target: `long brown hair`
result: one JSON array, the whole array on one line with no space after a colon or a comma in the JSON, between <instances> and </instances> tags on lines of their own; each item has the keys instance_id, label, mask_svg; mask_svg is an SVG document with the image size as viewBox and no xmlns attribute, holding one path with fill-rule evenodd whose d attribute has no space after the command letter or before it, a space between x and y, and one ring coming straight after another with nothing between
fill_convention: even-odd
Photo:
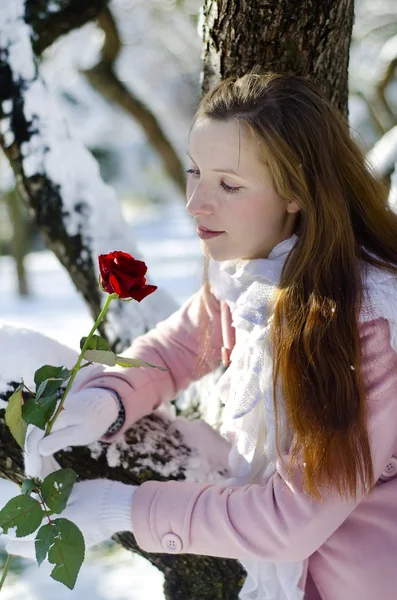
<instances>
[{"instance_id":1,"label":"long brown hair","mask_svg":"<svg viewBox=\"0 0 397 600\"><path fill-rule=\"evenodd\" d=\"M297 227L298 241L285 264L277 293L272 332L275 389L280 381L287 415L294 436L289 471L298 460L303 466L304 489L314 497L321 498L320 489L323 485L336 489L341 497L355 496L360 484L365 492L375 484L368 431L366 401L360 366L360 346L358 316L362 301L362 286L359 262L374 265L397 274L397 216L387 208L387 189L371 172L360 151L351 138L347 121L323 97L315 85L305 78L289 75L251 73L240 78L229 78L207 93L201 102L195 119L206 117L220 122L235 118L261 142L264 158L272 173L275 190L282 198L295 200L300 208ZM274 404L277 418L277 400L275 391Z\"/></svg>"}]
</instances>

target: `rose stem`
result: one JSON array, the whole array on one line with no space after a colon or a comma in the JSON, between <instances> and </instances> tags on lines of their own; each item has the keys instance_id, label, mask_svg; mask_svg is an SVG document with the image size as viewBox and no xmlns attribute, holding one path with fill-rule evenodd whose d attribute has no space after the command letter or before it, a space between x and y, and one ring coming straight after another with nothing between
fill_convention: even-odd
<instances>
[{"instance_id":1,"label":"rose stem","mask_svg":"<svg viewBox=\"0 0 397 600\"><path fill-rule=\"evenodd\" d=\"M50 433L55 421L62 410L64 402L80 367L84 354L87 348L89 341L103 319L107 311L112 300L118 298L117 294L113 293L108 295L106 302L87 337L84 343L77 361L72 370L72 374L65 389L62 399L55 413L48 423L45 434L46 436Z\"/></svg>"},{"instance_id":2,"label":"rose stem","mask_svg":"<svg viewBox=\"0 0 397 600\"><path fill-rule=\"evenodd\" d=\"M12 559L12 555L8 555L3 571L3 572L0 583L0 592L3 586L3 585L8 573Z\"/></svg>"}]
</instances>

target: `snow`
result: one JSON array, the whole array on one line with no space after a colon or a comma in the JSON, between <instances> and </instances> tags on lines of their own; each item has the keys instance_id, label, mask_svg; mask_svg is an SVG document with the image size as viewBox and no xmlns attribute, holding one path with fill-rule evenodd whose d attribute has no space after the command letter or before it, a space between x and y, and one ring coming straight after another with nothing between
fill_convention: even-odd
<instances>
[{"instance_id":1,"label":"snow","mask_svg":"<svg viewBox=\"0 0 397 600\"><path fill-rule=\"evenodd\" d=\"M1 594L3 600L52 600L56 598L60 600L119 600L161 600L165 597L162 591L163 579L162 573L139 555L133 555L112 543L112 551L103 556L98 556L98 551L91 551L80 572L75 588L71 591L61 584L54 581L50 576L51 569L48 564L44 564L39 568L30 562L21 575L9 574Z\"/></svg>"},{"instance_id":2,"label":"snow","mask_svg":"<svg viewBox=\"0 0 397 600\"><path fill-rule=\"evenodd\" d=\"M17 288L13 264L9 257L0 257L0 274L2 282L2 293L0 297L1 331L8 330L11 339L11 324L34 329L69 346L68 356L73 360L82 335L86 334L92 323L83 301L74 289L66 272L49 251L28 254L26 266L33 294L31 298L20 298L16 293ZM49 600L55 597L60 600L163 600L163 575L146 560L112 544L112 551L105 552L103 545L90 551L80 573L75 589L71 591L51 579L44 564L39 568L33 563L26 561L24 571L17 576L11 572L1 593L4 600ZM154 281L170 290L179 305L200 287L202 274L200 242L195 236L192 224L181 202L168 205L147 213L147 217L137 221L136 213L129 213L130 225L138 245L144 255ZM194 452L190 458L189 480L196 480L203 476L203 471L221 468L227 449L223 444L223 453L219 457L219 465L211 464L210 459L200 462ZM0 481L0 508L19 491L17 486L7 481ZM107 451L108 463L116 465L121 460L125 451L122 444L112 444ZM205 445L216 443L216 437L206 424L197 423L197 436L192 435L192 444L199 446L198 429L205 430ZM33 355L22 367L27 373L34 363L40 364L42 348L35 345ZM37 341L37 334L27 329L24 334L26 346ZM98 457L101 451L99 444L92 444L90 448L93 456ZM21 373L21 367L16 367L15 376Z\"/></svg>"}]
</instances>

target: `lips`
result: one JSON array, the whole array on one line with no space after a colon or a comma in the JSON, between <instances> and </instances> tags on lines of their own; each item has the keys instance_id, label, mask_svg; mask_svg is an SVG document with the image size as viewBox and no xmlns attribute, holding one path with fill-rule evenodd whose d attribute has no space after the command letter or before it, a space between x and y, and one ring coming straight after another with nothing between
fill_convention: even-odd
<instances>
[{"instance_id":1,"label":"lips","mask_svg":"<svg viewBox=\"0 0 397 600\"><path fill-rule=\"evenodd\" d=\"M214 238L224 235L222 234L226 232L220 231L214 231L206 229L200 226L197 230L197 234L200 239L204 240L208 240Z\"/></svg>"},{"instance_id":2,"label":"lips","mask_svg":"<svg viewBox=\"0 0 397 600\"><path fill-rule=\"evenodd\" d=\"M206 228L202 226L198 226L198 230L201 231L211 233L223 233L223 231L211 230Z\"/></svg>"}]
</instances>

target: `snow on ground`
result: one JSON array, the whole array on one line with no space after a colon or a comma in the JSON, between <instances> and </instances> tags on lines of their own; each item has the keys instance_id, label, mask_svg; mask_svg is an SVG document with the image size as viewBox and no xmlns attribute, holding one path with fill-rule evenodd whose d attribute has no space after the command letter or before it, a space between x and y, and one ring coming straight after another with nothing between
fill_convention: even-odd
<instances>
[{"instance_id":1,"label":"snow on ground","mask_svg":"<svg viewBox=\"0 0 397 600\"><path fill-rule=\"evenodd\" d=\"M9 574L1 594L3 600L63 600L162 600L164 596L162 591L163 575L146 560L120 548L107 553L91 550L83 566L73 592L50 578L48 569L45 564L39 568L33 563L26 561L26 567L20 575ZM35 329L78 350L80 337L87 334L92 322L84 303L73 287L66 272L49 251L28 254L26 264L32 296L26 299L18 297L14 265L9 257L0 257L0 276L2 292L0 296L0 323L15 324ZM167 287L180 305L200 287L202 274L202 265L200 243L196 237L192 223L181 202L145 211L139 208L139 220L137 212L129 212L128 216L135 240L145 259L152 282ZM0 508L18 492L18 487L9 482L0 480Z\"/></svg>"}]
</instances>

